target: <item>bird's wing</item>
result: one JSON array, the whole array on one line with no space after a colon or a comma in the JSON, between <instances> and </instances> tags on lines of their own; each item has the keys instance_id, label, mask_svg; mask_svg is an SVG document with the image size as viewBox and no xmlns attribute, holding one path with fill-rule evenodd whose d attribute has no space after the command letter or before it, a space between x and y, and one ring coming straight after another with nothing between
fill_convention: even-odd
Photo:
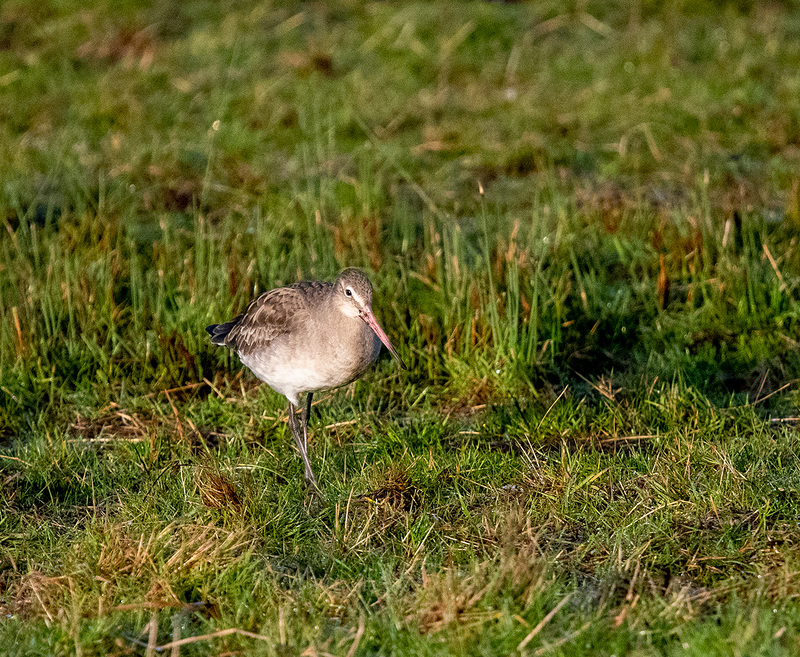
<instances>
[{"instance_id":1,"label":"bird's wing","mask_svg":"<svg viewBox=\"0 0 800 657\"><path fill-rule=\"evenodd\" d=\"M266 348L277 338L296 329L308 318L310 305L314 304L315 298L323 296L330 287L330 283L315 281L303 281L287 287L277 288L264 293L252 301L244 312L229 322L216 326L211 338L218 344L224 344L235 350L241 355L246 355L255 351Z\"/></svg>"}]
</instances>

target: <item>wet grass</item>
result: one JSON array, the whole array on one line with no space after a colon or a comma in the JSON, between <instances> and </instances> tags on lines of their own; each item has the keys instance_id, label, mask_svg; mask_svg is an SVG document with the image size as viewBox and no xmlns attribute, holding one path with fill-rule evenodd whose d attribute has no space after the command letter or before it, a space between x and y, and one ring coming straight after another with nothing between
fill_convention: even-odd
<instances>
[{"instance_id":1,"label":"wet grass","mask_svg":"<svg viewBox=\"0 0 800 657\"><path fill-rule=\"evenodd\" d=\"M800 219L798 18L793 3L605 3L325 4L103 3L6 2L0 8L0 554L0 641L4 654L263 654L267 655L466 654L795 654L800 636L800 513L795 380L800 376L797 229ZM376 313L410 368L402 372L386 357L366 378L319 400L312 418L311 457L323 490L309 493L287 427L283 401L207 340L203 326L230 317L261 291L305 277L331 278L346 266L362 266L374 280Z\"/></svg>"}]
</instances>

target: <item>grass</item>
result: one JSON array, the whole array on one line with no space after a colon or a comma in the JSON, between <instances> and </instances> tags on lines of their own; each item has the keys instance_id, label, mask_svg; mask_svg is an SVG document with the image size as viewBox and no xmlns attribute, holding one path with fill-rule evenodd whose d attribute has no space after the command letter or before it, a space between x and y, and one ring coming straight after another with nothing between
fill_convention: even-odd
<instances>
[{"instance_id":1,"label":"grass","mask_svg":"<svg viewBox=\"0 0 800 657\"><path fill-rule=\"evenodd\" d=\"M286 3L83 3L17 1L0 6L0 607L3 654L526 655L793 655L800 640L800 493L796 379L800 378L797 226L800 221L798 13L794 3L728 3ZM330 278L347 265L363 267L374 281L376 313L410 369L383 358L371 374L315 404L310 452L323 491L310 494L286 425L284 401L207 340L203 326L230 317L261 291L304 277Z\"/></svg>"}]
</instances>

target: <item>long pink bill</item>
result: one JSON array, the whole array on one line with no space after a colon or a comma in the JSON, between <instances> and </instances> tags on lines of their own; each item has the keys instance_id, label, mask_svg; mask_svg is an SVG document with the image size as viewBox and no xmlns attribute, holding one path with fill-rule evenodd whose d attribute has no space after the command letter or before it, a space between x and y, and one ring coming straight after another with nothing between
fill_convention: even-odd
<instances>
[{"instance_id":1,"label":"long pink bill","mask_svg":"<svg viewBox=\"0 0 800 657\"><path fill-rule=\"evenodd\" d=\"M399 363L403 369L408 369L392 345L388 337L369 308L362 311L361 317L366 322L379 338L392 355Z\"/></svg>"}]
</instances>

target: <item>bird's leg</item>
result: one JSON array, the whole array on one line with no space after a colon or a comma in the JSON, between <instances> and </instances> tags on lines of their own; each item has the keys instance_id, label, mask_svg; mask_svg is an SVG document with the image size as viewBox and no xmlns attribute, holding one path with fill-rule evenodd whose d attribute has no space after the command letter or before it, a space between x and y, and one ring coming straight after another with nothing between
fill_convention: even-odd
<instances>
[{"instance_id":1,"label":"bird's leg","mask_svg":"<svg viewBox=\"0 0 800 657\"><path fill-rule=\"evenodd\" d=\"M304 442L307 452L308 440L308 422L310 418L311 409L313 394L313 392L308 392L306 395L304 407L301 416Z\"/></svg>"},{"instance_id":2,"label":"bird's leg","mask_svg":"<svg viewBox=\"0 0 800 657\"><path fill-rule=\"evenodd\" d=\"M307 392L305 402L301 416L304 449L307 456L308 449L308 421L310 416L311 404L313 396L313 392ZM305 463L306 470L305 475L306 480L310 481L316 488L317 486L316 480L308 459L306 456Z\"/></svg>"},{"instance_id":3,"label":"bird's leg","mask_svg":"<svg viewBox=\"0 0 800 657\"><path fill-rule=\"evenodd\" d=\"M305 420L306 416L306 412L304 408L303 415L304 420L302 430L299 424L298 419L295 412L296 408L290 401L289 406L289 426L299 451L304 463L306 481L310 483L316 488L317 484L307 453L307 439L306 424Z\"/></svg>"}]
</instances>

